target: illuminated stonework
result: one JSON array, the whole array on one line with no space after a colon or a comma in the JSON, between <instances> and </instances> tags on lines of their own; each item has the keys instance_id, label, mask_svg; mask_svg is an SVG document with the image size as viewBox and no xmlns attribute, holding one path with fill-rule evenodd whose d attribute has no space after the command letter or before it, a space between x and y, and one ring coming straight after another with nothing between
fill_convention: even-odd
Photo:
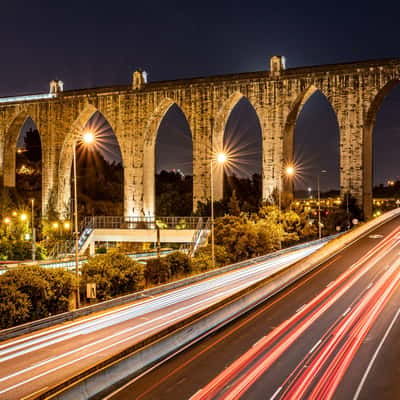
<instances>
[{"instance_id":1,"label":"illuminated stonework","mask_svg":"<svg viewBox=\"0 0 400 400\"><path fill-rule=\"evenodd\" d=\"M16 142L22 126L28 116L33 119L41 135L43 158L43 213L53 206L63 214L69 203L73 138L80 134L87 121L97 111L101 112L113 128L121 149L124 169L124 211L126 215L154 214L154 153L157 131L163 118L171 106L176 103L184 113L191 129L193 144L194 204L210 197L210 173L209 150L222 144L224 129L232 109L244 95L252 104L260 121L262 132L263 198L267 200L278 185L284 166L293 160L293 139L295 123L303 105L316 90L320 90L328 99L337 115L340 131L340 183L342 193L350 192L362 202L367 216L371 215L372 199L372 133L377 111L385 95L398 82L400 75L400 60L386 60L290 69L285 70L283 57L273 57L270 64L272 72L265 71L163 82L147 82L143 73L135 72L130 86L62 91L62 83L53 80L50 95L0 100L0 168L5 186L15 186L15 164ZM215 198L222 197L222 176L215 178Z\"/></svg>"}]
</instances>

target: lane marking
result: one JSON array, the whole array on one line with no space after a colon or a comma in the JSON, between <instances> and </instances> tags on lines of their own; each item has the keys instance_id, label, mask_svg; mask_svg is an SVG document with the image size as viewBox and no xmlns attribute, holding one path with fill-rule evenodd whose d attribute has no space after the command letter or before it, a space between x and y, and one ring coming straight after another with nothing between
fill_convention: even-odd
<instances>
[{"instance_id":1,"label":"lane marking","mask_svg":"<svg viewBox=\"0 0 400 400\"><path fill-rule=\"evenodd\" d=\"M368 238L373 239L378 239L383 238L384 235L380 234L371 234L373 235L369 235Z\"/></svg>"},{"instance_id":2,"label":"lane marking","mask_svg":"<svg viewBox=\"0 0 400 400\"><path fill-rule=\"evenodd\" d=\"M378 346L371 359L367 367L354 395L353 400L357 400L359 397L366 380L374 363L388 336L400 314L400 308L399 308L396 313L388 327Z\"/></svg>"},{"instance_id":3,"label":"lane marking","mask_svg":"<svg viewBox=\"0 0 400 400\"><path fill-rule=\"evenodd\" d=\"M348 307L342 315L344 317L345 316L351 311L352 307Z\"/></svg>"},{"instance_id":4,"label":"lane marking","mask_svg":"<svg viewBox=\"0 0 400 400\"><path fill-rule=\"evenodd\" d=\"M275 392L270 399L270 400L274 400L278 395L282 389L282 386L280 386Z\"/></svg>"},{"instance_id":5,"label":"lane marking","mask_svg":"<svg viewBox=\"0 0 400 400\"><path fill-rule=\"evenodd\" d=\"M319 339L315 344L309 351L308 354L309 354L313 353L316 348L321 344L322 340L323 339Z\"/></svg>"},{"instance_id":6,"label":"lane marking","mask_svg":"<svg viewBox=\"0 0 400 400\"><path fill-rule=\"evenodd\" d=\"M303 304L300 308L297 309L295 313L299 313L301 311L306 307L307 303Z\"/></svg>"}]
</instances>

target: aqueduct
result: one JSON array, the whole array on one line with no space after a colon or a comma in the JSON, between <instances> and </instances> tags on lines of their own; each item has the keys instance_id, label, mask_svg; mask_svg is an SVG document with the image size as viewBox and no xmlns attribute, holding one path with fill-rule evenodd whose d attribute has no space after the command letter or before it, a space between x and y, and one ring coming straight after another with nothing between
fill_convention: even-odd
<instances>
[{"instance_id":1,"label":"aqueduct","mask_svg":"<svg viewBox=\"0 0 400 400\"><path fill-rule=\"evenodd\" d=\"M92 115L97 111L103 114L113 129L120 146L124 170L124 215L154 215L155 205L154 170L154 151L157 132L162 119L173 104L177 104L186 116L192 133L193 145L193 205L210 198L210 151L222 146L225 125L232 110L242 97L246 97L254 108L260 122L262 134L262 191L264 199L268 199L279 184L284 166L293 159L294 126L298 115L306 101L316 90L320 90L330 102L336 114L340 131L340 186L342 194L349 192L362 204L366 216L370 216L372 207L372 134L377 112L384 97L400 78L400 60L393 59L288 69L284 69L284 57L275 56L270 59L270 71L264 71L161 82L146 82L146 75L138 70L133 73L132 85L64 91L60 81L52 81L49 95L31 95L12 98L0 98L0 170L5 186L15 186L15 169L16 145L20 130L27 118L31 117L40 132L42 147L42 206L44 215L51 206L64 215L69 203L72 144ZM222 197L222 174L215 181L216 198Z\"/></svg>"}]
</instances>

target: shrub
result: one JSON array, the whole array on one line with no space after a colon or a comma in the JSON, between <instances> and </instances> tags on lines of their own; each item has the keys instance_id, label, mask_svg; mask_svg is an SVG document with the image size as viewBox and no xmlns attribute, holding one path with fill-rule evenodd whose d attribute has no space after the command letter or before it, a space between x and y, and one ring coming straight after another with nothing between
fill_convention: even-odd
<instances>
[{"instance_id":1,"label":"shrub","mask_svg":"<svg viewBox=\"0 0 400 400\"><path fill-rule=\"evenodd\" d=\"M15 285L3 284L1 281L0 286L0 328L4 329L15 325L23 323L30 320L31 304L28 295L19 291Z\"/></svg>"},{"instance_id":2,"label":"shrub","mask_svg":"<svg viewBox=\"0 0 400 400\"><path fill-rule=\"evenodd\" d=\"M86 294L86 283L96 283L97 299L104 300L125 293L138 291L143 288L143 266L139 263L133 260L127 256L113 249L109 253L98 255L90 259L87 263L82 266L81 290Z\"/></svg>"},{"instance_id":3,"label":"shrub","mask_svg":"<svg viewBox=\"0 0 400 400\"><path fill-rule=\"evenodd\" d=\"M172 253L165 257L158 259L156 258L148 260L144 272L145 279L147 284L158 284L167 282L172 279L182 276L190 274L192 271L192 264L190 258L185 254L181 252L177 251Z\"/></svg>"},{"instance_id":4,"label":"shrub","mask_svg":"<svg viewBox=\"0 0 400 400\"><path fill-rule=\"evenodd\" d=\"M73 274L63 269L47 269L34 264L33 266L22 266L6 272L0 278L0 292L7 291L11 287L28 298L29 308L29 316L23 319L32 320L43 318L53 314L68 311L69 307L69 299L75 287L75 278ZM16 294L16 299L22 303L22 297ZM13 314L12 308L7 312ZM11 302L9 301L10 307L12 307ZM22 310L26 309L22 306Z\"/></svg>"}]
</instances>

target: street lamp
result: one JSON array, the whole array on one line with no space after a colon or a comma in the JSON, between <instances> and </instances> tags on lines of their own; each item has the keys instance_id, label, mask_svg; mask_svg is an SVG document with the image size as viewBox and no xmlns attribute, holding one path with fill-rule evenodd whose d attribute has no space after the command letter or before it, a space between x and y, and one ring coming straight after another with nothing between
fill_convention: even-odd
<instances>
[{"instance_id":1,"label":"street lamp","mask_svg":"<svg viewBox=\"0 0 400 400\"><path fill-rule=\"evenodd\" d=\"M77 197L77 182L76 149L77 139L74 139L72 143L73 151L73 171L74 193L74 225L75 247L75 263L76 285L76 308L80 307L79 277L79 237L78 220ZM81 138L81 142L88 145L94 143L96 139L96 137L94 133L90 131L85 131Z\"/></svg>"},{"instance_id":2,"label":"street lamp","mask_svg":"<svg viewBox=\"0 0 400 400\"><path fill-rule=\"evenodd\" d=\"M295 167L292 165L287 165L284 170L283 173L280 174L279 179L279 186L278 201L278 205L280 211L282 207L282 181L284 177L287 177L289 179L293 177L296 173Z\"/></svg>"},{"instance_id":3,"label":"street lamp","mask_svg":"<svg viewBox=\"0 0 400 400\"><path fill-rule=\"evenodd\" d=\"M318 236L320 240L322 236L321 215L320 198L320 174L326 173L328 171L324 170L322 170L318 173L317 178L317 183L318 201Z\"/></svg>"},{"instance_id":4,"label":"street lamp","mask_svg":"<svg viewBox=\"0 0 400 400\"><path fill-rule=\"evenodd\" d=\"M211 195L211 249L212 267L215 268L215 253L214 232L214 190L213 185L214 181L213 174L214 161L222 165L228 160L228 155L222 152L218 152L220 153L216 154L215 160L213 155L211 158L210 165L210 173Z\"/></svg>"},{"instance_id":5,"label":"street lamp","mask_svg":"<svg viewBox=\"0 0 400 400\"><path fill-rule=\"evenodd\" d=\"M35 234L34 215L34 200L32 197L31 202L31 217L32 241L32 261L35 262L36 258L36 242L35 244L36 239Z\"/></svg>"}]
</instances>

